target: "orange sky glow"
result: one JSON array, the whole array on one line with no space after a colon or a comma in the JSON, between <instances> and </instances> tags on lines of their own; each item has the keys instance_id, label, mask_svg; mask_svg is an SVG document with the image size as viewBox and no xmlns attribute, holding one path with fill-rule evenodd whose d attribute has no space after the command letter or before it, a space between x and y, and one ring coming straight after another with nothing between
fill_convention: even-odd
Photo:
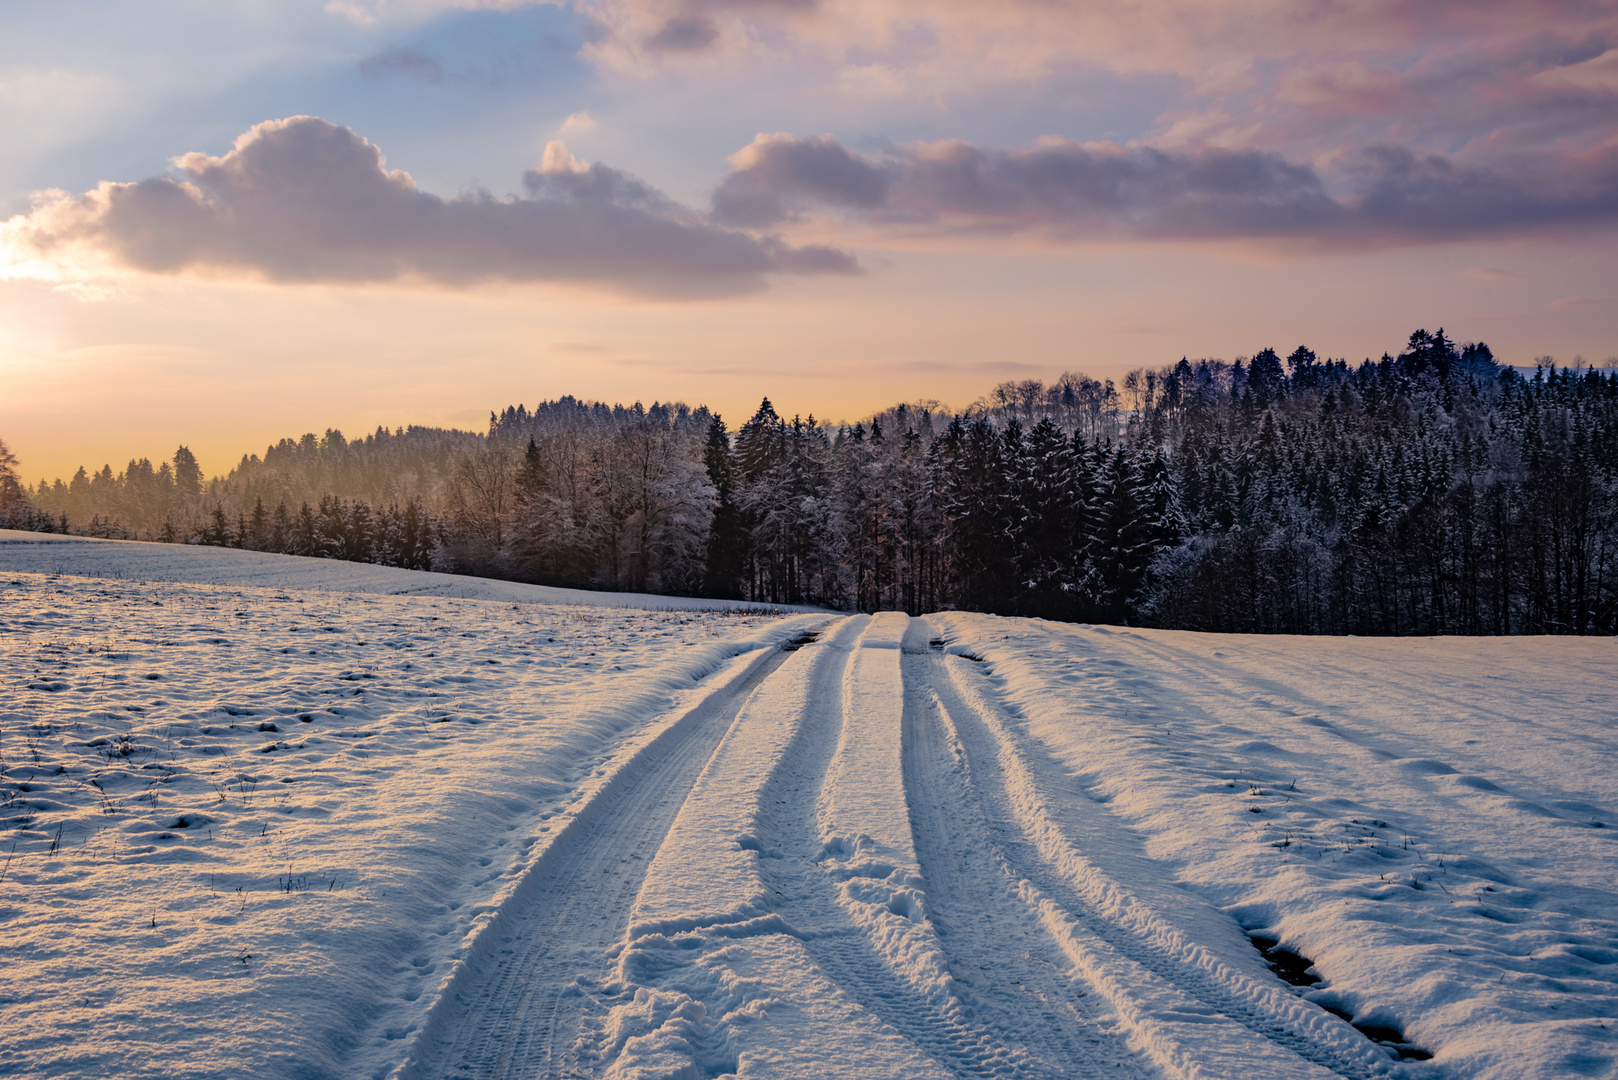
<instances>
[{"instance_id":1,"label":"orange sky glow","mask_svg":"<svg viewBox=\"0 0 1618 1080\"><path fill-rule=\"evenodd\" d=\"M767 394L782 411L850 422L901 400L965 407L1000 381L1080 372L1117 380L1132 368L1302 345L1353 361L1396 350L1418 326L1488 343L1502 362L1618 363L1618 49L1618 17L1572 4L1367 4L1329 14L1307 4L975 5L844 4L743 6L642 0L490 5L423 2L291 5L272 17L226 5L204 18L148 24L117 8L93 32L48 11L29 13L0 52L0 127L14 153L0 167L0 429L30 483L191 447L212 475L281 438L337 427L350 436L411 423L482 429L490 409L554 397L705 404L738 425Z\"/></svg>"}]
</instances>

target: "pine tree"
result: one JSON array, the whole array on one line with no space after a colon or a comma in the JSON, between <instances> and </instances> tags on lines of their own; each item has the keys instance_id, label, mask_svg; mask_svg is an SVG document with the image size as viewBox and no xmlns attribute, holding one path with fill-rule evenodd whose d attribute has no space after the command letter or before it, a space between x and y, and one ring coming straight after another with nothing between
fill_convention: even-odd
<instances>
[{"instance_id":1,"label":"pine tree","mask_svg":"<svg viewBox=\"0 0 1618 1080\"><path fill-rule=\"evenodd\" d=\"M1151 561L1164 544L1165 523L1154 516L1150 492L1144 488L1137 464L1123 446L1112 450L1101 472L1097 504L1091 535L1091 574L1087 585L1095 613L1093 621L1124 622L1132 612L1133 600L1140 594Z\"/></svg>"},{"instance_id":2,"label":"pine tree","mask_svg":"<svg viewBox=\"0 0 1618 1080\"><path fill-rule=\"evenodd\" d=\"M716 498L705 558L704 594L716 598L741 598L743 573L748 561L746 516L737 502L735 457L723 418L715 413L709 423L703 447L703 465Z\"/></svg>"},{"instance_id":3,"label":"pine tree","mask_svg":"<svg viewBox=\"0 0 1618 1080\"><path fill-rule=\"evenodd\" d=\"M243 529L244 537L238 546L262 551L270 547L269 539L268 516L261 497L256 497L251 515Z\"/></svg>"},{"instance_id":4,"label":"pine tree","mask_svg":"<svg viewBox=\"0 0 1618 1080\"><path fill-rule=\"evenodd\" d=\"M203 533L203 543L213 546L226 547L232 544L232 528L222 505L216 504L213 508L211 514L211 524Z\"/></svg>"},{"instance_id":5,"label":"pine tree","mask_svg":"<svg viewBox=\"0 0 1618 1080\"><path fill-rule=\"evenodd\" d=\"M293 530L291 545L293 554L312 557L317 557L325 555L320 525L319 521L307 501L301 504Z\"/></svg>"},{"instance_id":6,"label":"pine tree","mask_svg":"<svg viewBox=\"0 0 1618 1080\"><path fill-rule=\"evenodd\" d=\"M32 507L25 488L21 482L17 471L18 459L1 438L0 440L0 527L21 528L32 524Z\"/></svg>"},{"instance_id":7,"label":"pine tree","mask_svg":"<svg viewBox=\"0 0 1618 1080\"><path fill-rule=\"evenodd\" d=\"M1085 547L1081 541L1087 525L1088 501L1084 473L1070 442L1049 418L1042 419L1019 444L1007 431L1007 462L1013 473L1012 504L1020 518L1014 555L1019 594L1015 607L1024 613L1056 618L1067 618L1078 608Z\"/></svg>"},{"instance_id":8,"label":"pine tree","mask_svg":"<svg viewBox=\"0 0 1618 1080\"><path fill-rule=\"evenodd\" d=\"M1247 370L1247 391L1256 407L1263 408L1283 395L1285 380L1280 359L1273 348L1265 348L1252 357Z\"/></svg>"},{"instance_id":9,"label":"pine tree","mask_svg":"<svg viewBox=\"0 0 1618 1080\"><path fill-rule=\"evenodd\" d=\"M202 496L202 473L196 458L186 446L182 445L177 448L173 458L173 470L175 490L185 506L193 506Z\"/></svg>"}]
</instances>

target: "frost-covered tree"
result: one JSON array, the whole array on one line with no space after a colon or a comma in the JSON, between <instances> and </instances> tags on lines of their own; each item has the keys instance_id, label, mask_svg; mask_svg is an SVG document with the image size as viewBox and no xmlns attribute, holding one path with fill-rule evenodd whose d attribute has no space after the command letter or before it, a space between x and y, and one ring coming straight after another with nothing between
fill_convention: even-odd
<instances>
[{"instance_id":1,"label":"frost-covered tree","mask_svg":"<svg viewBox=\"0 0 1618 1080\"><path fill-rule=\"evenodd\" d=\"M1270 348L1230 363L1208 357L1130 373L1119 388L1080 374L1004 383L958 414L929 401L899 405L837 428L782 415L767 398L732 438L719 417L679 405L625 406L563 398L492 413L487 433L385 428L352 441L335 429L282 441L207 483L184 446L171 464L134 459L118 475L108 466L23 493L54 521L90 534L238 544L294 553L444 568L584 587L650 589L869 609L958 607L1017 614L1247 632L1424 634L1609 633L1618 630L1618 373L1542 363L1530 378L1497 364L1487 344L1455 342L1444 332L1415 331L1400 353L1353 365L1299 345L1283 360Z\"/></svg>"},{"instance_id":2,"label":"frost-covered tree","mask_svg":"<svg viewBox=\"0 0 1618 1080\"><path fill-rule=\"evenodd\" d=\"M18 469L18 458L0 438L0 527L36 529L46 522L34 506L28 490L22 481Z\"/></svg>"}]
</instances>

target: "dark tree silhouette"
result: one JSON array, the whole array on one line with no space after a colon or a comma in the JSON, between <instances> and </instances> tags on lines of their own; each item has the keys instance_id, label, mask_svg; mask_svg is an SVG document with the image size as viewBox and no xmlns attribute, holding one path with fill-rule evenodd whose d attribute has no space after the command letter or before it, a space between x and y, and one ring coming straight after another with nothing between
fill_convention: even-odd
<instances>
[{"instance_id":1,"label":"dark tree silhouette","mask_svg":"<svg viewBox=\"0 0 1618 1080\"><path fill-rule=\"evenodd\" d=\"M487 433L385 428L352 441L335 429L281 442L208 483L186 447L156 466L144 459L27 490L0 443L0 515L15 526L245 547L592 588L642 589L871 610L958 607L1013 614L1238 632L1397 634L1613 633L1618 627L1618 373L1539 365L1530 378L1498 364L1486 343L1462 343L1418 329L1399 353L1352 366L1300 344L1284 360L1271 348L1231 363L1206 358L1128 374L1121 387L1069 372L1049 387L1034 378L1004 383L960 413L927 401L899 405L847 426L782 415L767 398L732 438L720 416L676 404L618 406L567 398L492 413Z\"/></svg>"}]
</instances>

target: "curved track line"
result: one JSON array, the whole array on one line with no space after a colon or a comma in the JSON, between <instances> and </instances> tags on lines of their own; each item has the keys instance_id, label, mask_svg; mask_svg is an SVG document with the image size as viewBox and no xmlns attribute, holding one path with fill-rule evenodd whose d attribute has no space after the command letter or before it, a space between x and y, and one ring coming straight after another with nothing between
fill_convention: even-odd
<instances>
[{"instance_id":1,"label":"curved track line","mask_svg":"<svg viewBox=\"0 0 1618 1080\"><path fill-rule=\"evenodd\" d=\"M577 977L605 971L607 951L622 938L646 869L695 781L751 692L792 654L775 647L745 661L711 692L619 765L528 871L518 889L480 936L479 947L435 1003L407 1061L394 1074L396 1080L525 1078L576 1075L572 1046L586 1000L574 987Z\"/></svg>"},{"instance_id":2,"label":"curved track line","mask_svg":"<svg viewBox=\"0 0 1618 1080\"><path fill-rule=\"evenodd\" d=\"M975 672L960 669L969 662L953 658L943 664L946 677L937 684L948 715L956 722L976 776L1008 826L1001 849L1010 864L1031 886L1030 900L1049 905L1046 920L1066 918L1079 938L1092 937L1202 1007L1239 1023L1261 1041L1292 1054L1301 1072L1325 1068L1339 1075L1358 1078L1399 1073L1400 1069L1341 1022L1278 986L1270 986L1234 969L1155 912L1083 853L1060 826L1061 815L1053 810L1017 734Z\"/></svg>"},{"instance_id":3,"label":"curved track line","mask_svg":"<svg viewBox=\"0 0 1618 1080\"><path fill-rule=\"evenodd\" d=\"M815 859L813 814L840 723L841 692L871 619L855 615L833 628L768 679L750 699L690 794L653 865L621 954L621 983L609 988L616 1000L602 1034L600 1059L606 1076L701 1077L734 1072L769 1077L912 1077L945 1080L952 1076L863 1003L870 997L849 993L846 965L824 965L823 937L842 935L832 948L854 948L863 940L828 894L834 888ZM892 994L898 985L871 954L867 943L859 970L880 994ZM816 891L811 905L801 903L805 889Z\"/></svg>"},{"instance_id":4,"label":"curved track line","mask_svg":"<svg viewBox=\"0 0 1618 1080\"><path fill-rule=\"evenodd\" d=\"M797 932L808 954L823 974L861 1008L914 1045L951 1074L962 1077L1019 1075L1007 1069L1008 1051L987 1034L924 999L893 972L839 901L837 884L820 865L823 846L817 821L821 789L839 744L844 717L844 688L852 656L845 651L837 664L825 664L816 674L807 712L793 746L762 792L759 834L782 857L759 860L758 869L772 893L778 894L778 911Z\"/></svg>"},{"instance_id":5,"label":"curved track line","mask_svg":"<svg viewBox=\"0 0 1618 1080\"><path fill-rule=\"evenodd\" d=\"M636 900L628 929L629 939L671 934L758 918L774 910L771 890L761 881L757 864L770 847L756 826L772 807L772 782L784 770L790 770L803 751L806 717L814 713L813 701L826 683L840 681L854 645L868 620L855 615L839 622L818 642L803 649L752 695L689 793L656 858L651 875Z\"/></svg>"},{"instance_id":6,"label":"curved track line","mask_svg":"<svg viewBox=\"0 0 1618 1080\"><path fill-rule=\"evenodd\" d=\"M1126 1080L1149 1075L1121 1039L1115 1023L1102 1020L1062 957L1062 947L1025 903L993 837L1005 825L990 818L970 778L964 751L943 717L931 685L932 659L907 653L903 658L906 692L902 737L905 793L908 799L915 847L925 885L928 915L936 927L950 973L962 991L961 1009L968 1022L1021 1049L1026 1056L1016 1075L1060 1077L1103 1076Z\"/></svg>"},{"instance_id":7,"label":"curved track line","mask_svg":"<svg viewBox=\"0 0 1618 1080\"><path fill-rule=\"evenodd\" d=\"M850 869L827 853L828 812L844 827L857 825L849 814L869 815L874 832L894 817L909 819L902 744L906 707L903 694L889 694L899 684L897 641L883 643L894 668L890 679L878 655L858 647L816 670L799 732L759 796L758 838L776 857L758 860L757 867L785 920L821 973L860 1008L917 1048L948 1074L963 1078L995 1077L1142 1076L1124 1049L1108 1042L1098 1024L1080 1013L1072 986L1038 954L1057 951L1025 909L1005 908L1016 924L981 924L985 912L968 910L984 897L981 891L960 898L958 936L977 945L953 954L959 980L975 985L966 997L923 992L900 966L921 959L872 940L877 924L856 918L840 870ZM853 763L847 755L873 751L873 740L899 740L893 763ZM827 784L847 783L856 778L885 786L858 799L849 791L827 791ZM1003 934L1029 937L1020 954L1008 958ZM852 730L852 725L892 728L886 734ZM912 849L913 841L887 845L898 853Z\"/></svg>"}]
</instances>

